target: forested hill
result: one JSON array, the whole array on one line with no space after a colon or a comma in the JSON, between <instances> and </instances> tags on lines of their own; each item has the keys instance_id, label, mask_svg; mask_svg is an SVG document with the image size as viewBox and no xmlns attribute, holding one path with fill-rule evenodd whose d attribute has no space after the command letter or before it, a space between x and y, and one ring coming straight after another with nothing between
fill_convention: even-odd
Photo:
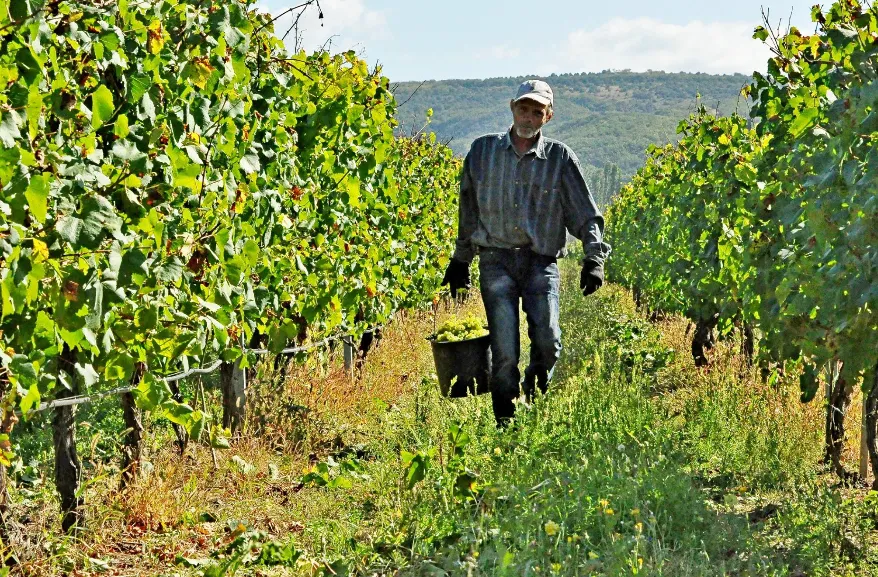
<instances>
[{"instance_id":1,"label":"forested hill","mask_svg":"<svg viewBox=\"0 0 878 577\"><path fill-rule=\"evenodd\" d=\"M644 151L650 143L662 144L676 139L676 127L680 120L696 108L696 96L700 94L705 105L726 115L737 110L746 116L748 103L738 96L742 87L750 80L748 76L652 72L608 72L553 75L546 78L555 93L555 117L545 129L546 135L561 140L571 146L584 164L600 168L615 162L620 167L623 178L629 178L645 160ZM430 128L443 140L452 139L451 146L457 154L465 154L474 138L482 134L501 131L512 123L508 104L518 85L525 77L510 77L481 80L459 80L429 81L419 87L420 82L403 82L396 85L395 94L398 103L404 103L398 116L403 123L400 132L408 133L422 128L428 107L434 111Z\"/></svg>"}]
</instances>

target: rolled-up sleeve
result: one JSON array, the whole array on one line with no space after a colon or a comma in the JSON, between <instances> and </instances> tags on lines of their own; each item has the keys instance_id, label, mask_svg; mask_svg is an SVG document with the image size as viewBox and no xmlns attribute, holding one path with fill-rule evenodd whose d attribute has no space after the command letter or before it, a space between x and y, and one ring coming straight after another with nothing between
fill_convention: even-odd
<instances>
[{"instance_id":1,"label":"rolled-up sleeve","mask_svg":"<svg viewBox=\"0 0 878 577\"><path fill-rule=\"evenodd\" d=\"M590 260L602 265L610 253L612 247L603 241L604 219L597 206L589 190L576 155L569 150L569 156L564 163L562 175L562 198L565 226L572 235L582 241L585 255L584 260Z\"/></svg>"},{"instance_id":2,"label":"rolled-up sleeve","mask_svg":"<svg viewBox=\"0 0 878 577\"><path fill-rule=\"evenodd\" d=\"M469 152L464 161L460 181L460 191L458 217L458 231L453 258L468 263L472 261L475 255L472 238L477 229L479 219L477 202L471 174L471 157L472 151Z\"/></svg>"}]
</instances>

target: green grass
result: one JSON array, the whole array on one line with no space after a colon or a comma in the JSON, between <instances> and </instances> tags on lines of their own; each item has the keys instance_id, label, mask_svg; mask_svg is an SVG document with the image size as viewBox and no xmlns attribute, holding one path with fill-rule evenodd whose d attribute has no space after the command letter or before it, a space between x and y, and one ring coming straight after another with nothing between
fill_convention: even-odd
<instances>
[{"instance_id":1,"label":"green grass","mask_svg":"<svg viewBox=\"0 0 878 577\"><path fill-rule=\"evenodd\" d=\"M751 575L878 575L878 495L836 487L820 466L822 421L819 406L801 406L795 381L764 384L735 354L735 341L720 344L710 372L697 371L686 355L686 321L673 318L654 325L641 317L625 291L610 285L587 299L578 294L575 262L563 261L562 304L563 354L552 389L529 406L520 405L513 426L497 431L487 395L453 400L440 397L424 339L432 319L415 316L399 321L371 357L362 381L349 382L323 367L303 367L278 390L267 372L251 392L265 432L220 455L220 469L213 471L208 451L197 446L182 460L160 446L170 438L165 429L152 434L154 468L126 498L116 496L98 482L90 493L92 527L77 541L44 536L55 557L44 556L35 574L97 570L90 557L129 568L132 574L200 575L205 569L176 563L177 555L217 566L239 558L241 575L662 575L666 576ZM146 554L125 566L113 542L131 540L132 526L145 527L135 540L145 543ZM276 543L276 560L295 551L300 557L283 569L255 562L265 543ZM309 407L286 414L278 407ZM479 310L477 298L463 310Z\"/></svg>"},{"instance_id":2,"label":"green grass","mask_svg":"<svg viewBox=\"0 0 878 577\"><path fill-rule=\"evenodd\" d=\"M345 523L330 522L305 533L300 542L307 549L320 542L319 556L346 560L348 569L358 574L456 575L461 574L506 575L829 575L869 573L877 559L868 504L832 489L818 476L819 430L788 415L800 413L795 396L784 383L778 391L744 387L733 371L718 371L685 393L656 394L671 373L691 371L683 359L664 369L653 362L667 353L660 334L638 316L621 291L611 288L584 300L571 285L575 273L567 266L563 306L564 354L553 392L519 413L510 431L496 431L486 398L449 401L438 397L427 379L424 389L382 419L372 447L377 458L365 467L369 480L360 480L343 509L368 504ZM398 457L401 450L424 455L429 464L425 478L408 490L403 480L408 470ZM469 438L455 458L449 429L457 425ZM475 482L475 490L459 490L460 477Z\"/></svg>"}]
</instances>

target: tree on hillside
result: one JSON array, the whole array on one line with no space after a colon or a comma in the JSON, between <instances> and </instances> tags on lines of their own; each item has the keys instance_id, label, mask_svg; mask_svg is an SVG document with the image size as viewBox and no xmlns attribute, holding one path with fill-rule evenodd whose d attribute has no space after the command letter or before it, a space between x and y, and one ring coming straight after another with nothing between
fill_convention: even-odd
<instances>
[{"instance_id":1,"label":"tree on hillside","mask_svg":"<svg viewBox=\"0 0 878 577\"><path fill-rule=\"evenodd\" d=\"M590 165L583 166L586 180L598 206L604 211L609 205L613 198L620 190L622 183L622 177L620 168L615 164L610 163L601 168L597 168Z\"/></svg>"}]
</instances>

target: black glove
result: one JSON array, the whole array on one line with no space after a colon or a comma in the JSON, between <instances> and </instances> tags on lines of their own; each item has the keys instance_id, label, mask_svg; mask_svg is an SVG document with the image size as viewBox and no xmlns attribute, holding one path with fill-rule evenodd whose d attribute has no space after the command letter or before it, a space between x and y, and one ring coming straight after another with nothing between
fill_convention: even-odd
<instances>
[{"instance_id":1,"label":"black glove","mask_svg":"<svg viewBox=\"0 0 878 577\"><path fill-rule=\"evenodd\" d=\"M471 286L471 279L470 275L469 264L459 260L452 258L444 275L441 285L449 285L451 296L456 297L457 291L463 289L468 290Z\"/></svg>"},{"instance_id":2,"label":"black glove","mask_svg":"<svg viewBox=\"0 0 878 577\"><path fill-rule=\"evenodd\" d=\"M603 266L593 261L585 261L582 269L580 281L580 288L582 289L583 295L587 296L598 290L604 284L604 275Z\"/></svg>"}]
</instances>

